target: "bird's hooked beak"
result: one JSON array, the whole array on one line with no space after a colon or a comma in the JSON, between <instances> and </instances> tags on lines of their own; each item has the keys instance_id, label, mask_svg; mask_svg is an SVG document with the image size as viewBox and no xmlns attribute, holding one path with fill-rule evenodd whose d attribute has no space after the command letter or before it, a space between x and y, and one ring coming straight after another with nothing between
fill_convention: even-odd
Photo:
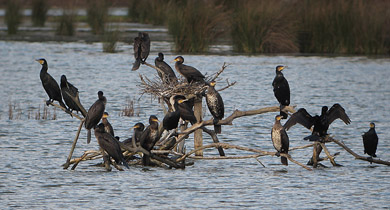
<instances>
[{"instance_id":1,"label":"bird's hooked beak","mask_svg":"<svg viewBox=\"0 0 390 210\"><path fill-rule=\"evenodd\" d=\"M41 59L36 59L35 61L39 62L42 66L44 62L42 59Z\"/></svg>"},{"instance_id":2,"label":"bird's hooked beak","mask_svg":"<svg viewBox=\"0 0 390 210\"><path fill-rule=\"evenodd\" d=\"M153 118L152 121L156 122L160 122L157 118Z\"/></svg>"}]
</instances>

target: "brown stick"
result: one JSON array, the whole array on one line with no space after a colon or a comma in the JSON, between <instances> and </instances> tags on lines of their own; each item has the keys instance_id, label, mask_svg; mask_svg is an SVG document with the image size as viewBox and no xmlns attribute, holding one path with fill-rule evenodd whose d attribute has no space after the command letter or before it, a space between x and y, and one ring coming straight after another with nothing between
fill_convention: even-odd
<instances>
[{"instance_id":1,"label":"brown stick","mask_svg":"<svg viewBox=\"0 0 390 210\"><path fill-rule=\"evenodd\" d=\"M319 143L320 145L323 149L325 153L329 159L333 166L337 166L336 162L334 161L334 157L332 156L331 155L328 150L324 143Z\"/></svg>"},{"instance_id":2,"label":"brown stick","mask_svg":"<svg viewBox=\"0 0 390 210\"><path fill-rule=\"evenodd\" d=\"M72 156L76 145L82 128L83 122L84 124L84 119L82 119L78 128L78 130L75 137L74 141L73 141L71 149L66 162L63 166L63 169L67 169L69 167L71 158Z\"/></svg>"},{"instance_id":3,"label":"brown stick","mask_svg":"<svg viewBox=\"0 0 390 210\"><path fill-rule=\"evenodd\" d=\"M327 137L327 139L328 139L340 146L349 153L355 157L355 159L357 159L370 162L371 163L383 164L384 165L390 166L390 162L381 160L379 159L373 159L375 158L361 156L356 153L349 148L343 143L331 137Z\"/></svg>"}]
</instances>

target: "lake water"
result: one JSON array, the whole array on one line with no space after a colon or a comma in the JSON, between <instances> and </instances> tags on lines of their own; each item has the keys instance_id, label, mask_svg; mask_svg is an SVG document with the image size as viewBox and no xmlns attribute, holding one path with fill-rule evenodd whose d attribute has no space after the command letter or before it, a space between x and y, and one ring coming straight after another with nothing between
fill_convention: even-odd
<instances>
[{"instance_id":1,"label":"lake water","mask_svg":"<svg viewBox=\"0 0 390 210\"><path fill-rule=\"evenodd\" d=\"M344 167L332 167L328 161L322 163L330 168L318 168L310 172L291 162L288 167L280 165L280 157L260 157L261 162L267 167L262 167L255 159L235 160L198 160L184 170L172 170L134 166L122 172L117 171L107 172L102 168L91 166L101 160L80 163L75 171L63 170L61 165L65 162L80 121L58 110L56 120L36 120L27 116L36 113L38 106L42 108L47 97L39 78L40 64L33 60L43 57L48 61L50 74L58 81L62 73L79 89L81 101L87 109L96 100L98 91L102 89L108 101L106 109L110 114L109 120L115 129L115 133L123 139L130 136L129 128L139 121L146 123L149 115L154 114L163 119L163 112L156 100L148 95L141 96L139 74L154 78L156 71L144 65L137 71L130 71L133 60L130 46L122 43L119 47L120 53L103 54L101 44L0 42L0 99L0 147L2 160L0 164L0 209L228 209L390 209L390 170L388 166L371 164L357 160L335 144L327 144L331 153L341 152L336 161ZM348 126L337 120L331 125L329 132L359 154L363 154L361 134L368 130L369 122L376 122L379 141L377 156L390 162L390 140L388 131L390 123L390 58L293 56L184 55L185 63L192 66L209 75L219 70L225 61L230 64L222 75L217 87L225 87L225 80L237 81L236 85L221 92L225 105L225 115L229 116L235 109L248 110L277 105L271 86L275 73L275 66L281 64L289 66L284 73L290 84L292 105L306 108L310 114L319 114L321 106L341 103L353 122ZM270 151L274 151L270 138L270 132L276 112L235 119L232 126L223 126L219 139L223 142ZM302 138L311 132L298 125L289 130L290 148L307 144ZM153 63L158 51L166 52L166 61L172 61L176 55L169 52L170 43L152 43L152 50L148 62ZM86 132L83 128L74 156L80 156L84 151L98 148L96 140L86 145ZM140 114L134 117L120 117L121 110L126 104L126 99L133 99ZM291 152L292 157L305 164L313 152L311 148ZM21 111L15 111L13 120L8 119L8 104L15 104ZM244 155L249 153L235 150L226 150L226 155ZM205 156L217 156L215 148L204 151ZM187 151L193 149L192 136L187 144ZM205 135L204 144L212 143L211 139ZM206 113L205 119L210 119L210 114Z\"/></svg>"}]
</instances>

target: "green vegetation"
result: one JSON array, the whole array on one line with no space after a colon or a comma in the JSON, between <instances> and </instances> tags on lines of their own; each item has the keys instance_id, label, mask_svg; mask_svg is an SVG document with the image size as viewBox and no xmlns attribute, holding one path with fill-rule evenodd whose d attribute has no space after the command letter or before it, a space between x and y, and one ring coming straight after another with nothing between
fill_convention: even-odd
<instances>
[{"instance_id":1,"label":"green vegetation","mask_svg":"<svg viewBox=\"0 0 390 210\"><path fill-rule=\"evenodd\" d=\"M32 21L34 26L44 26L47 18L47 12L49 8L48 1L46 0L33 0L32 5L32 16L31 14Z\"/></svg>"},{"instance_id":2,"label":"green vegetation","mask_svg":"<svg viewBox=\"0 0 390 210\"><path fill-rule=\"evenodd\" d=\"M106 30L105 31L102 38L103 46L103 52L111 53L115 53L116 51L116 45L119 39L119 31L117 30L108 30L110 29Z\"/></svg>"},{"instance_id":3,"label":"green vegetation","mask_svg":"<svg viewBox=\"0 0 390 210\"><path fill-rule=\"evenodd\" d=\"M18 0L8 0L6 3L5 22L7 26L8 32L8 34L16 34L18 30L18 28L21 22L22 18L21 9L22 9L22 5L20 1Z\"/></svg>"},{"instance_id":4,"label":"green vegetation","mask_svg":"<svg viewBox=\"0 0 390 210\"><path fill-rule=\"evenodd\" d=\"M91 28L93 34L102 34L104 33L105 25L107 21L108 15L109 1L107 0L89 0L88 2L87 15L87 21Z\"/></svg>"},{"instance_id":5,"label":"green vegetation","mask_svg":"<svg viewBox=\"0 0 390 210\"><path fill-rule=\"evenodd\" d=\"M58 24L56 32L57 35L73 36L75 32L75 25L74 21L75 17L74 12L70 10L64 10L62 16L60 16L58 20Z\"/></svg>"},{"instance_id":6,"label":"green vegetation","mask_svg":"<svg viewBox=\"0 0 390 210\"><path fill-rule=\"evenodd\" d=\"M128 16L132 21L139 22L147 23L157 25L161 25L165 24L167 13L169 9L169 1L167 0L141 0L143 1L135 0L131 0L129 1L128 12Z\"/></svg>"}]
</instances>

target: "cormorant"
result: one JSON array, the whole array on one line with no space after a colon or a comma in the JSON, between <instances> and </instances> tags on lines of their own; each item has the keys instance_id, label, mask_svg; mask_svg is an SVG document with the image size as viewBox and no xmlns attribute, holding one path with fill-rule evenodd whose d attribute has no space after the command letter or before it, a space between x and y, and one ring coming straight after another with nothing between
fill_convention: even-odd
<instances>
[{"instance_id":1,"label":"cormorant","mask_svg":"<svg viewBox=\"0 0 390 210\"><path fill-rule=\"evenodd\" d=\"M78 90L75 86L68 82L66 77L67 76L63 75L61 77L60 87L61 87L62 96L66 104L72 113L73 109L74 110L77 112L79 112L80 111L85 118L87 113L86 111L82 105L79 98L79 94Z\"/></svg>"},{"instance_id":2,"label":"cormorant","mask_svg":"<svg viewBox=\"0 0 390 210\"><path fill-rule=\"evenodd\" d=\"M221 125L216 125L219 121L219 120L223 119L224 115L224 105L223 100L218 91L214 89L216 82L214 81L210 81L208 89L206 95L206 101L208 108L214 119L213 118L214 127L214 131L217 133L221 133Z\"/></svg>"},{"instance_id":3,"label":"cormorant","mask_svg":"<svg viewBox=\"0 0 390 210\"><path fill-rule=\"evenodd\" d=\"M282 72L282 71L285 67L280 65L276 67L276 75L272 83L273 89L274 94L280 104L280 113L283 117L283 119L287 119L288 115L288 114L282 111L282 109L290 104L290 90L288 82L285 78Z\"/></svg>"},{"instance_id":4,"label":"cormorant","mask_svg":"<svg viewBox=\"0 0 390 210\"><path fill-rule=\"evenodd\" d=\"M180 74L190 83L193 81L196 82L204 82L204 80L205 76L199 71L195 68L191 66L188 66L184 64L183 65L184 59L182 56L178 56L173 60L176 61L175 66L176 71Z\"/></svg>"},{"instance_id":5,"label":"cormorant","mask_svg":"<svg viewBox=\"0 0 390 210\"><path fill-rule=\"evenodd\" d=\"M135 142L136 144L139 143L140 139L141 136L144 129L144 124L139 122L140 123L136 123L132 128L134 131L133 135L132 137L127 139L122 142L123 143L128 145L132 145L132 138L135 138Z\"/></svg>"},{"instance_id":6,"label":"cormorant","mask_svg":"<svg viewBox=\"0 0 390 210\"><path fill-rule=\"evenodd\" d=\"M88 131L87 138L87 143L90 143L91 139L91 131L90 129L94 128L99 122L103 115L105 108L106 103L107 101L105 96L103 96L103 92L99 90L98 95L98 99L89 109L85 118L85 127Z\"/></svg>"},{"instance_id":7,"label":"cormorant","mask_svg":"<svg viewBox=\"0 0 390 210\"><path fill-rule=\"evenodd\" d=\"M194 112L188 103L187 104L188 99L183 99L183 96L180 96L175 98L177 105L178 105L177 108L179 110L180 116L182 119L182 120L191 122L191 124L195 124L197 121L196 116L195 118Z\"/></svg>"},{"instance_id":8,"label":"cormorant","mask_svg":"<svg viewBox=\"0 0 390 210\"><path fill-rule=\"evenodd\" d=\"M109 114L106 112L104 112L102 117L101 120L102 118L102 123L104 126L105 132L110 134L114 137L115 137L113 128L111 124L109 122L107 118L108 118Z\"/></svg>"},{"instance_id":9,"label":"cormorant","mask_svg":"<svg viewBox=\"0 0 390 210\"><path fill-rule=\"evenodd\" d=\"M43 86L45 90L49 97L49 100L45 102L48 105L55 100L58 101L61 106L67 110L69 110L68 109L62 100L62 96L60 88L58 84L54 78L49 74L47 73L48 69L48 65L46 60L42 58L40 59L35 60L40 63L42 66L40 73L40 78Z\"/></svg>"},{"instance_id":10,"label":"cormorant","mask_svg":"<svg viewBox=\"0 0 390 210\"><path fill-rule=\"evenodd\" d=\"M364 154L367 154L373 157L377 157L375 153L376 153L378 142L378 137L375 130L375 125L372 121L370 124L370 129L362 135L363 139L364 149Z\"/></svg>"},{"instance_id":11,"label":"cormorant","mask_svg":"<svg viewBox=\"0 0 390 210\"><path fill-rule=\"evenodd\" d=\"M175 129L178 127L178 123L180 118L180 113L178 108L178 104L176 100L175 101L175 96L171 96L170 98L170 102L172 109L172 110L167 112L163 119L163 128L168 131L174 129Z\"/></svg>"},{"instance_id":12,"label":"cormorant","mask_svg":"<svg viewBox=\"0 0 390 210\"><path fill-rule=\"evenodd\" d=\"M156 143L159 139L160 138L158 128L159 127L158 123L158 119L155 115L151 115L149 119L149 125L143 132L140 138L140 145L146 150L150 152ZM142 159L143 165L150 165L150 158L149 156L144 154Z\"/></svg>"},{"instance_id":13,"label":"cormorant","mask_svg":"<svg viewBox=\"0 0 390 210\"><path fill-rule=\"evenodd\" d=\"M100 147L107 152L109 156L113 158L118 165L121 161L125 167L129 169L129 167L123 156L120 145L119 144L117 139L110 134L106 132L105 131L105 126L101 123L94 129L95 131L95 136L97 140ZM110 160L110 158L107 159Z\"/></svg>"},{"instance_id":14,"label":"cormorant","mask_svg":"<svg viewBox=\"0 0 390 210\"><path fill-rule=\"evenodd\" d=\"M165 62L164 61L164 56L162 52L158 53L158 57L156 57L155 62L156 67L163 71L165 75L164 75L159 71L157 71L158 74L161 79L164 83L169 84L170 82L174 82L177 83L177 78L174 72L170 66Z\"/></svg>"},{"instance_id":15,"label":"cormorant","mask_svg":"<svg viewBox=\"0 0 390 210\"><path fill-rule=\"evenodd\" d=\"M294 125L298 123L309 129L314 125L312 135L304 138L306 140L315 141L319 140L327 135L327 131L330 125L333 121L337 119L341 119L345 124L350 124L351 120L350 119L345 112L344 108L339 104L335 103L329 110L327 106L322 107L321 115L312 116L303 108L300 109L290 117L290 118L284 125L285 129L287 130Z\"/></svg>"},{"instance_id":16,"label":"cormorant","mask_svg":"<svg viewBox=\"0 0 390 210\"><path fill-rule=\"evenodd\" d=\"M289 146L289 138L284 128L281 124L280 121L282 118L282 116L281 115L277 115L275 118L275 122L272 128L271 132L271 136L274 148L276 149L278 153L277 154L278 156L281 152L282 153L288 154ZM281 159L281 163L284 165L288 165L288 163L287 158L282 156Z\"/></svg>"},{"instance_id":17,"label":"cormorant","mask_svg":"<svg viewBox=\"0 0 390 210\"><path fill-rule=\"evenodd\" d=\"M150 39L148 33L144 32L139 32L137 37L134 40L134 49L133 47L134 52L135 62L134 62L132 70L134 71L138 69L139 68L141 63L145 63L150 51Z\"/></svg>"}]
</instances>

